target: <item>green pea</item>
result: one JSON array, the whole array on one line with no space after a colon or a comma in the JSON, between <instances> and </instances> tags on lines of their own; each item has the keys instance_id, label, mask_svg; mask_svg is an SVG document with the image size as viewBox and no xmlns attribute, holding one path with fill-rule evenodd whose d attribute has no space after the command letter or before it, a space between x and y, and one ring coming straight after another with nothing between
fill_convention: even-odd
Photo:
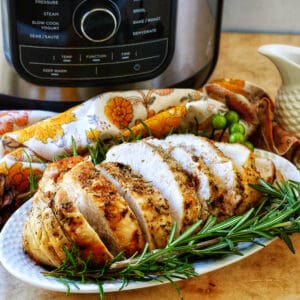
<instances>
[{"instance_id":1,"label":"green pea","mask_svg":"<svg viewBox=\"0 0 300 300\"><path fill-rule=\"evenodd\" d=\"M226 128L227 124L227 121L224 115L220 114L216 114L212 116L212 118L211 123L213 128L216 129L222 129Z\"/></svg>"},{"instance_id":2,"label":"green pea","mask_svg":"<svg viewBox=\"0 0 300 300\"><path fill-rule=\"evenodd\" d=\"M227 120L228 124L231 124L238 123L240 119L239 115L236 111L230 110L225 113L225 117Z\"/></svg>"},{"instance_id":3,"label":"green pea","mask_svg":"<svg viewBox=\"0 0 300 300\"><path fill-rule=\"evenodd\" d=\"M245 128L243 124L239 123L234 123L232 124L231 124L229 128L229 132L230 134L239 132L240 133L245 134Z\"/></svg>"},{"instance_id":4,"label":"green pea","mask_svg":"<svg viewBox=\"0 0 300 300\"><path fill-rule=\"evenodd\" d=\"M254 146L251 142L247 141L244 141L243 144L248 147L251 151L254 151Z\"/></svg>"},{"instance_id":5,"label":"green pea","mask_svg":"<svg viewBox=\"0 0 300 300\"><path fill-rule=\"evenodd\" d=\"M229 135L229 143L244 143L245 141L245 135L239 132L236 132Z\"/></svg>"}]
</instances>

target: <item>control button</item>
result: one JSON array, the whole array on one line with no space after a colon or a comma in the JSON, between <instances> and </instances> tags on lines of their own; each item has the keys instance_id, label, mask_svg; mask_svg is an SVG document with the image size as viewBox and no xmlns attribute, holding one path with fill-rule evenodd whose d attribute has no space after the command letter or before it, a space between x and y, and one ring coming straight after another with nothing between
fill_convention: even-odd
<instances>
[{"instance_id":1,"label":"control button","mask_svg":"<svg viewBox=\"0 0 300 300\"><path fill-rule=\"evenodd\" d=\"M158 55L163 57L167 51L168 43L167 45L167 40L163 40L150 42L138 43L130 45L124 45L120 47L116 47L113 49L114 57L114 61L118 62L129 61L133 61L139 59L143 59L156 56Z\"/></svg>"},{"instance_id":2,"label":"control button","mask_svg":"<svg viewBox=\"0 0 300 300\"><path fill-rule=\"evenodd\" d=\"M85 78L86 79L92 79L97 77L97 72L96 68L92 66L84 66L80 65L80 66L69 65L69 66L38 64L31 65L30 64L23 65L27 71L34 76L38 78L49 79L63 79L68 80Z\"/></svg>"},{"instance_id":3,"label":"control button","mask_svg":"<svg viewBox=\"0 0 300 300\"><path fill-rule=\"evenodd\" d=\"M150 72L154 70L160 66L162 61L161 57L160 56L156 57L146 59L136 62L129 62L123 66L123 72L128 74L128 75L133 73L134 71L136 75L137 74Z\"/></svg>"},{"instance_id":4,"label":"control button","mask_svg":"<svg viewBox=\"0 0 300 300\"><path fill-rule=\"evenodd\" d=\"M133 70L137 72L141 70L141 64L138 63L134 64L133 69Z\"/></svg>"},{"instance_id":5,"label":"control button","mask_svg":"<svg viewBox=\"0 0 300 300\"><path fill-rule=\"evenodd\" d=\"M88 64L95 63L95 64L99 63L103 63L110 62L111 60L112 54L111 50L99 48L95 48L93 49L81 49L80 52L80 56L81 58L80 63L84 64Z\"/></svg>"},{"instance_id":6,"label":"control button","mask_svg":"<svg viewBox=\"0 0 300 300\"><path fill-rule=\"evenodd\" d=\"M121 14L118 7L114 1L108 0L97 1L91 0L87 0L82 2L78 5L74 11L73 16L73 26L78 35L92 42L97 43L104 42L110 39L117 33L120 23L121 18Z\"/></svg>"},{"instance_id":7,"label":"control button","mask_svg":"<svg viewBox=\"0 0 300 300\"><path fill-rule=\"evenodd\" d=\"M52 63L59 64L75 64L80 63L80 54L79 50L75 49L62 49L47 47L42 47L22 45L20 48L21 52L22 61L26 62L30 62L32 64L54 64Z\"/></svg>"},{"instance_id":8,"label":"control button","mask_svg":"<svg viewBox=\"0 0 300 300\"><path fill-rule=\"evenodd\" d=\"M114 50L114 60L117 61L126 61L131 60L137 58L137 56L135 54L136 51L133 51L133 48L129 46L125 46L115 49Z\"/></svg>"},{"instance_id":9,"label":"control button","mask_svg":"<svg viewBox=\"0 0 300 300\"><path fill-rule=\"evenodd\" d=\"M82 62L89 63L100 63L107 62L109 60L109 56L107 54L103 54L99 53L100 54L87 54L83 56L82 57Z\"/></svg>"},{"instance_id":10,"label":"control button","mask_svg":"<svg viewBox=\"0 0 300 300\"><path fill-rule=\"evenodd\" d=\"M101 72L98 77L102 79L116 78L124 76L135 76L140 74L147 73L151 72L160 66L162 62L161 57L153 57L155 58L150 58L137 61L120 62L116 63L117 62L106 64L100 65Z\"/></svg>"},{"instance_id":11,"label":"control button","mask_svg":"<svg viewBox=\"0 0 300 300\"><path fill-rule=\"evenodd\" d=\"M145 74L153 72L163 64L167 55L168 43L168 39L164 39L151 42L136 44L132 44L115 47L107 46L108 47L72 48L55 48L20 45L20 56L21 62L25 70L30 74L36 77L41 78L72 80L81 79L79 80L94 79L108 79L117 78L125 76L136 76L140 74Z\"/></svg>"},{"instance_id":12,"label":"control button","mask_svg":"<svg viewBox=\"0 0 300 300\"><path fill-rule=\"evenodd\" d=\"M82 17L81 21L81 25L80 25L83 36L87 39L93 42L103 42L110 39L116 32L118 24L115 15L110 11L106 9L102 8L97 8L88 12Z\"/></svg>"}]
</instances>

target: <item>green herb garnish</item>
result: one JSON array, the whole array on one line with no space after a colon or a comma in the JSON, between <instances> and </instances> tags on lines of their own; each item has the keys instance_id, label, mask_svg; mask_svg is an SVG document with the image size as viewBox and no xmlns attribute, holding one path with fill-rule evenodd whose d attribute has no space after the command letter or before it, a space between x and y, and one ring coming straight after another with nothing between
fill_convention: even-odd
<instances>
[{"instance_id":1,"label":"green herb garnish","mask_svg":"<svg viewBox=\"0 0 300 300\"><path fill-rule=\"evenodd\" d=\"M37 189L38 185L38 182L41 177L41 175L39 175L35 174L32 165L32 158L25 150L24 152L26 157L29 164L29 178L28 176L29 184L29 195L33 194ZM39 162L40 163L44 163L41 159Z\"/></svg>"},{"instance_id":2,"label":"green herb garnish","mask_svg":"<svg viewBox=\"0 0 300 300\"><path fill-rule=\"evenodd\" d=\"M210 216L204 224L200 221L196 223L178 237L175 237L176 227L174 224L166 248L149 251L147 245L142 253L125 260L122 253L115 257L113 261L96 269L91 266L89 261L81 261L80 252L75 246L71 251L65 250L67 258L64 264L51 272L43 274L57 278L67 278L68 280L93 281L98 284L100 299L104 298L103 285L105 281L122 280L122 290L130 281L169 280L179 292L180 297L183 298L174 280L190 278L197 275L194 269L193 262L206 257L213 257L231 254L238 255L244 255L239 247L242 242L251 242L262 246L267 241L279 236L293 253L295 252L290 236L294 232L300 232L300 183L292 181L281 182L271 185L261 180L259 184L252 187L262 192L263 197L259 206L251 209L241 216L234 216L220 222L214 216Z\"/></svg>"}]
</instances>

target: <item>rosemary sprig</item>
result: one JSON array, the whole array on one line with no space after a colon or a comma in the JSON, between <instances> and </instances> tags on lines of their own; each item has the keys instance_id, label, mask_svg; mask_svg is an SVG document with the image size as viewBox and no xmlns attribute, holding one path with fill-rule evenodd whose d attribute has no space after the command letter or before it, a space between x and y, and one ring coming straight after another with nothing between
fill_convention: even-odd
<instances>
[{"instance_id":1,"label":"rosemary sprig","mask_svg":"<svg viewBox=\"0 0 300 300\"><path fill-rule=\"evenodd\" d=\"M72 136L71 139L73 154L73 156L77 156L78 154L78 150L75 138Z\"/></svg>"},{"instance_id":2,"label":"rosemary sprig","mask_svg":"<svg viewBox=\"0 0 300 300\"><path fill-rule=\"evenodd\" d=\"M93 281L98 285L100 298L104 300L104 292L103 285L106 281L121 280L121 290L132 281L167 280L173 284L182 299L182 295L175 281L177 279L186 279L197 275L192 263L202 258L232 254L237 255L243 255L240 246L243 242L250 242L263 246L263 242L279 236L294 254L295 250L289 235L300 231L300 182L288 181L271 185L261 180L259 184L251 186L260 191L263 196L259 206L251 209L241 216L233 216L219 223L216 217L210 216L203 225L200 220L178 237L175 237L176 227L174 224L166 248L149 251L147 244L142 253L126 259L122 252L111 261L100 267L93 266L90 259L86 260L82 259L79 249L74 246L71 250L65 249L66 259L63 265L50 272L44 272L44 275L54 277L64 284L69 294L72 285L78 288L77 282ZM94 164L98 164L105 159L106 153L111 146L125 142L142 139L142 134L134 132L128 128L130 134L126 137L111 138L110 142L99 140L88 146L89 153ZM73 138L72 143L74 156L78 154L76 143ZM152 135L150 130L145 123L148 136Z\"/></svg>"},{"instance_id":3,"label":"rosemary sprig","mask_svg":"<svg viewBox=\"0 0 300 300\"><path fill-rule=\"evenodd\" d=\"M277 237L281 238L292 252L296 252L289 235L300 231L300 183L292 181L281 182L271 185L261 180L258 185L252 187L262 192L263 197L259 206L251 209L241 216L234 216L220 222L214 216L210 216L204 224L200 221L196 223L178 237L175 237L176 225L173 226L166 248L149 251L147 245L141 255L125 259L122 253L115 257L112 262L98 268L93 268L89 260L85 261L80 258L80 252L75 246L71 251L65 250L67 259L61 267L50 272L43 273L46 275L61 278L74 279L83 282L93 280L98 284L100 297L103 298L103 283L108 280L121 280L123 289L130 281L142 281L167 279L178 289L174 280L193 277L197 275L193 266L193 262L205 257L220 256L228 254L243 255L240 246L242 242L250 242L263 246L262 241L271 240Z\"/></svg>"},{"instance_id":4,"label":"rosemary sprig","mask_svg":"<svg viewBox=\"0 0 300 300\"><path fill-rule=\"evenodd\" d=\"M93 163L95 165L101 162L105 159L106 155L106 153L108 150L108 144L104 143L102 140L98 139L93 145L88 145L87 147Z\"/></svg>"},{"instance_id":5,"label":"rosemary sprig","mask_svg":"<svg viewBox=\"0 0 300 300\"><path fill-rule=\"evenodd\" d=\"M32 166L32 158L25 150L24 152L26 157L29 164L29 174L28 178L29 182L29 194L33 194L36 190L38 186L38 182L41 176L42 175L39 175L35 174ZM42 161L39 162L43 163Z\"/></svg>"},{"instance_id":6,"label":"rosemary sprig","mask_svg":"<svg viewBox=\"0 0 300 300\"><path fill-rule=\"evenodd\" d=\"M87 149L91 158L92 161L95 165L101 163L104 159L105 161L106 154L110 147L114 145L119 145L117 144L124 143L133 141L137 141L143 138L142 133L143 132L136 132L136 133L129 127L124 125L124 129L128 130L130 134L126 137L121 134L120 136L116 137L112 137L108 140L102 141L104 140L98 139L97 139L95 143L87 145ZM147 133L148 136L152 136L152 133L150 128L141 120L138 121L143 125L143 127ZM79 154L78 153L75 141L73 140L72 139L73 153L75 155Z\"/></svg>"}]
</instances>

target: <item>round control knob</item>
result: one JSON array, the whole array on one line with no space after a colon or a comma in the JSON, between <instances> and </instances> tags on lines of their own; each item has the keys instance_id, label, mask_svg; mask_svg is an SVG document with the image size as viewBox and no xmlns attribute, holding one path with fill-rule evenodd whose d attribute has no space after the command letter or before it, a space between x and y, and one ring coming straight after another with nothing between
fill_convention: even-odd
<instances>
[{"instance_id":1,"label":"round control knob","mask_svg":"<svg viewBox=\"0 0 300 300\"><path fill-rule=\"evenodd\" d=\"M85 38L93 42L103 42L110 39L116 32L118 27L117 17L109 10L105 8L96 8L84 14L81 20L80 28L82 33Z\"/></svg>"},{"instance_id":2,"label":"round control knob","mask_svg":"<svg viewBox=\"0 0 300 300\"><path fill-rule=\"evenodd\" d=\"M73 25L77 33L82 37L92 42L98 43L107 41L113 37L117 31L120 23L120 12L116 4L110 0L103 0L95 2L87 0L78 5L74 12L73 17Z\"/></svg>"}]
</instances>

